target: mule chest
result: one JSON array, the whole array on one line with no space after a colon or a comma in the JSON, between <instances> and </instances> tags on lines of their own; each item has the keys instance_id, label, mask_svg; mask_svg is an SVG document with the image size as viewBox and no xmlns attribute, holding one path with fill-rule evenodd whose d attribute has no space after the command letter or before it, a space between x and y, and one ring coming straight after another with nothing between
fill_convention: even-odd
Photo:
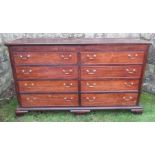
<instances>
[{"instance_id":1,"label":"mule chest","mask_svg":"<svg viewBox=\"0 0 155 155\"><path fill-rule=\"evenodd\" d=\"M116 109L123 109L130 110L133 112L141 113L143 110L139 103L142 81L149 47L150 43L144 40L132 39L41 39L20 39L6 43L6 46L8 46L15 84L17 96L19 102L19 106L16 110L16 114L22 114L29 111L56 110L68 110L75 113L84 113L93 110Z\"/></svg>"}]
</instances>

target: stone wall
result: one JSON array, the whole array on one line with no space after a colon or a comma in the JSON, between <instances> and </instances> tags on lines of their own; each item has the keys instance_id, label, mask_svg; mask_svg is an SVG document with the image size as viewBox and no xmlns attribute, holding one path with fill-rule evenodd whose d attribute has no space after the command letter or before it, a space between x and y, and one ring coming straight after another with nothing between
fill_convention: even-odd
<instances>
[{"instance_id":1,"label":"stone wall","mask_svg":"<svg viewBox=\"0 0 155 155\"><path fill-rule=\"evenodd\" d=\"M12 75L10 64L9 58L8 56L8 52L6 47L0 44L0 95L9 87L11 83Z\"/></svg>"},{"instance_id":2,"label":"stone wall","mask_svg":"<svg viewBox=\"0 0 155 155\"><path fill-rule=\"evenodd\" d=\"M151 34L147 33L143 34L144 33L73 33L47 33L0 33L0 94L8 89L11 83L12 78L12 74L8 54L7 48L4 46L4 42L7 41L13 40L19 38L64 38L140 38L144 39L149 40L151 41L153 45L150 49L149 51L148 62L146 69L145 77L144 82L143 90L147 91L148 92L155 93L155 34Z\"/></svg>"}]
</instances>

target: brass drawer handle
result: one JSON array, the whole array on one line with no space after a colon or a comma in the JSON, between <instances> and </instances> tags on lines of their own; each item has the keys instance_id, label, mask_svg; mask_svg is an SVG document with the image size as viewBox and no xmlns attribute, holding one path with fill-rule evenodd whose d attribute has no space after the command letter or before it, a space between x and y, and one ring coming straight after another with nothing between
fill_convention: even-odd
<instances>
[{"instance_id":1,"label":"brass drawer handle","mask_svg":"<svg viewBox=\"0 0 155 155\"><path fill-rule=\"evenodd\" d=\"M125 96L124 95L123 100L128 101L132 100L134 98L131 96L126 96L128 97Z\"/></svg>"},{"instance_id":2,"label":"brass drawer handle","mask_svg":"<svg viewBox=\"0 0 155 155\"><path fill-rule=\"evenodd\" d=\"M67 60L71 59L72 58L72 54L66 55L62 54L60 55L62 59Z\"/></svg>"},{"instance_id":3,"label":"brass drawer handle","mask_svg":"<svg viewBox=\"0 0 155 155\"><path fill-rule=\"evenodd\" d=\"M96 97L86 97L86 101L87 99L90 103L91 102L95 101Z\"/></svg>"},{"instance_id":4,"label":"brass drawer handle","mask_svg":"<svg viewBox=\"0 0 155 155\"><path fill-rule=\"evenodd\" d=\"M136 59L137 56L138 58L138 54L137 53L135 54L128 54L128 58L132 59Z\"/></svg>"},{"instance_id":5,"label":"brass drawer handle","mask_svg":"<svg viewBox=\"0 0 155 155\"><path fill-rule=\"evenodd\" d=\"M73 83L64 83L64 86L67 88L69 88L73 86Z\"/></svg>"},{"instance_id":6,"label":"brass drawer handle","mask_svg":"<svg viewBox=\"0 0 155 155\"><path fill-rule=\"evenodd\" d=\"M36 100L38 99L35 97L30 97L32 98L28 97L27 96L26 100L32 102Z\"/></svg>"},{"instance_id":7,"label":"brass drawer handle","mask_svg":"<svg viewBox=\"0 0 155 155\"><path fill-rule=\"evenodd\" d=\"M25 56L21 55L19 57L23 60L27 60L32 56L29 54Z\"/></svg>"},{"instance_id":8,"label":"brass drawer handle","mask_svg":"<svg viewBox=\"0 0 155 155\"><path fill-rule=\"evenodd\" d=\"M96 85L96 83L92 83L91 85L88 81L86 85L91 88L95 87Z\"/></svg>"},{"instance_id":9,"label":"brass drawer handle","mask_svg":"<svg viewBox=\"0 0 155 155\"><path fill-rule=\"evenodd\" d=\"M131 69L127 68L126 70L129 74L133 74L137 71L136 70L135 68Z\"/></svg>"},{"instance_id":10,"label":"brass drawer handle","mask_svg":"<svg viewBox=\"0 0 155 155\"><path fill-rule=\"evenodd\" d=\"M90 60L94 60L97 56L96 54L87 54L87 58Z\"/></svg>"},{"instance_id":11,"label":"brass drawer handle","mask_svg":"<svg viewBox=\"0 0 155 155\"><path fill-rule=\"evenodd\" d=\"M24 70L23 68L22 73L25 74L29 74L33 71L31 69L27 70Z\"/></svg>"},{"instance_id":12,"label":"brass drawer handle","mask_svg":"<svg viewBox=\"0 0 155 155\"><path fill-rule=\"evenodd\" d=\"M87 74L92 75L96 73L96 69L93 69L91 70L88 69L86 70Z\"/></svg>"},{"instance_id":13,"label":"brass drawer handle","mask_svg":"<svg viewBox=\"0 0 155 155\"><path fill-rule=\"evenodd\" d=\"M66 102L70 102L75 98L71 97L64 97L64 99Z\"/></svg>"},{"instance_id":14,"label":"brass drawer handle","mask_svg":"<svg viewBox=\"0 0 155 155\"><path fill-rule=\"evenodd\" d=\"M23 85L29 87L34 86L34 83L26 83Z\"/></svg>"},{"instance_id":15,"label":"brass drawer handle","mask_svg":"<svg viewBox=\"0 0 155 155\"><path fill-rule=\"evenodd\" d=\"M50 94L50 95L47 96L50 98L54 97Z\"/></svg>"},{"instance_id":16,"label":"brass drawer handle","mask_svg":"<svg viewBox=\"0 0 155 155\"><path fill-rule=\"evenodd\" d=\"M124 84L129 87L133 86L134 84L134 82L125 82Z\"/></svg>"},{"instance_id":17,"label":"brass drawer handle","mask_svg":"<svg viewBox=\"0 0 155 155\"><path fill-rule=\"evenodd\" d=\"M30 100L29 96L28 98L27 96L26 100Z\"/></svg>"},{"instance_id":18,"label":"brass drawer handle","mask_svg":"<svg viewBox=\"0 0 155 155\"><path fill-rule=\"evenodd\" d=\"M68 75L72 73L74 71L71 69L67 70L63 69L62 72L66 75Z\"/></svg>"},{"instance_id":19,"label":"brass drawer handle","mask_svg":"<svg viewBox=\"0 0 155 155\"><path fill-rule=\"evenodd\" d=\"M37 98L35 97L33 97L33 100L37 100Z\"/></svg>"}]
</instances>

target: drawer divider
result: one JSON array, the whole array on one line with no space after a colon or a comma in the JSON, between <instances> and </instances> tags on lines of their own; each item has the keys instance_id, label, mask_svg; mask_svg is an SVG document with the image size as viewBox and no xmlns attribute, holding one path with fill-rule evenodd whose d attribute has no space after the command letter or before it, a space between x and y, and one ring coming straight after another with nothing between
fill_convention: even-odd
<instances>
[{"instance_id":1,"label":"drawer divider","mask_svg":"<svg viewBox=\"0 0 155 155\"><path fill-rule=\"evenodd\" d=\"M77 52L77 58L78 56L77 60L78 59L77 63L78 67L78 97L79 103L78 101L80 107L81 105L81 54L80 49L82 48L79 48Z\"/></svg>"}]
</instances>

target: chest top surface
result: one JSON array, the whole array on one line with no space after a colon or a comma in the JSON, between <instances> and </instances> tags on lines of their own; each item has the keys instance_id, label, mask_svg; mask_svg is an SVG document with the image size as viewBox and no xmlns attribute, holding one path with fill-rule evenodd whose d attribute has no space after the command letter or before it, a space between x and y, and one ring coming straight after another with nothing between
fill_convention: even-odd
<instances>
[{"instance_id":1,"label":"chest top surface","mask_svg":"<svg viewBox=\"0 0 155 155\"><path fill-rule=\"evenodd\" d=\"M85 44L89 45L94 44L150 44L150 42L146 40L137 39L133 39L115 38L117 39L111 38L86 38L82 39L78 38L65 38L67 39L61 38L54 38L56 39L50 38L21 38L23 39L18 39L13 41L7 42L5 44L6 46L21 45L76 45Z\"/></svg>"}]
</instances>

